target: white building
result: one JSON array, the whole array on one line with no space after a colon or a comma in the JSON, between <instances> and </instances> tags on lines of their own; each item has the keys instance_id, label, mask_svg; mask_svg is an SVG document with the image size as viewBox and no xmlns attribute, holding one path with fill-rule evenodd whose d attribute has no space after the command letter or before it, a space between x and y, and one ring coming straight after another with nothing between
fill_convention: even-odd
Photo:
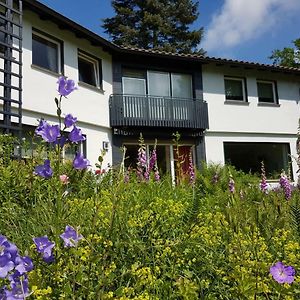
<instances>
[{"instance_id":1,"label":"white building","mask_svg":"<svg viewBox=\"0 0 300 300\"><path fill-rule=\"evenodd\" d=\"M62 101L63 114L71 113L78 118L78 125L86 136L86 142L80 146L93 165L97 162L98 157L103 148L108 146L104 164L118 164L121 158L120 146L127 146L129 156L128 165L135 160L138 137L142 132L149 152L157 138L157 150L161 171L175 173L175 155L171 135L177 131L181 134L181 155L184 162L181 167L186 171L188 156L191 151L195 162L199 166L203 160L223 164L227 161L246 171L259 172L260 161L264 160L268 172L276 176L292 162L291 169L295 179L297 166L291 157L296 155L296 135L300 110L299 106L300 70L296 69L191 55L172 54L156 51L119 47L61 15L37 1L29 0L18 1L6 0L6 4L0 1L0 43L2 51L0 74L3 82L0 86L0 98L2 106L0 127L6 132L13 132L18 129L33 130L41 117L56 123L56 110L54 99L57 95L57 79L61 74L75 80L78 90ZM22 27L22 36L18 29Z\"/></svg>"}]
</instances>

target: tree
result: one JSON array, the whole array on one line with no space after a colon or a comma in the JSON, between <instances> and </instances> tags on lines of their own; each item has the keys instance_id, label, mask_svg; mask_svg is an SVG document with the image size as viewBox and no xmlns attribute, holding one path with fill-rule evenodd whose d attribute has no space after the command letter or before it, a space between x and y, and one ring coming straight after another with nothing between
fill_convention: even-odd
<instances>
[{"instance_id":1,"label":"tree","mask_svg":"<svg viewBox=\"0 0 300 300\"><path fill-rule=\"evenodd\" d=\"M277 49L273 51L271 56L268 58L273 59L273 64L276 65L280 65L289 67L300 68L300 38L293 41L295 48L290 47L286 47L282 50Z\"/></svg>"},{"instance_id":2,"label":"tree","mask_svg":"<svg viewBox=\"0 0 300 300\"><path fill-rule=\"evenodd\" d=\"M190 30L190 25L197 19L199 14L198 9L199 1L187 0L112 0L112 5L116 14L114 17L104 19L102 26L109 35L114 43L119 45L136 47L146 49L155 49L180 53L204 53L203 49L197 49L203 34L203 28L196 30Z\"/></svg>"}]
</instances>

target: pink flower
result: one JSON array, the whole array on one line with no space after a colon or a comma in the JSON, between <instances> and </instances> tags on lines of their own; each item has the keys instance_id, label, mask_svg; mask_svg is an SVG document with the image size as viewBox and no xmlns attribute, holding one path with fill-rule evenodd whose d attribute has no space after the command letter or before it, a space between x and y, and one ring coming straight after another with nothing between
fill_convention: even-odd
<instances>
[{"instance_id":1,"label":"pink flower","mask_svg":"<svg viewBox=\"0 0 300 300\"><path fill-rule=\"evenodd\" d=\"M65 174L63 174L59 176L59 178L62 184L66 184L65 185L69 183L69 177Z\"/></svg>"}]
</instances>

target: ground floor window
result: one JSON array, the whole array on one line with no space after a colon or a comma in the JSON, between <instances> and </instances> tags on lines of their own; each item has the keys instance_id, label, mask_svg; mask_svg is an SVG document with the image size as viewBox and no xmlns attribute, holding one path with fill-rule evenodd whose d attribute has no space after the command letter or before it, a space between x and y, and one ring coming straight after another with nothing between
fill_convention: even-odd
<instances>
[{"instance_id":1,"label":"ground floor window","mask_svg":"<svg viewBox=\"0 0 300 300\"><path fill-rule=\"evenodd\" d=\"M192 158L194 162L194 147L191 145L180 145L177 152L176 148L172 145L162 145L158 144L157 146L156 144L157 163L160 174L169 174L175 179L179 174L185 174L188 172L189 164L189 158L191 152L192 154ZM124 144L126 151L125 167L128 168L135 169L137 165L137 161L139 145L133 144ZM149 158L155 145L151 144L146 144L146 149L147 157ZM178 166L180 166L180 171L179 173Z\"/></svg>"},{"instance_id":2,"label":"ground floor window","mask_svg":"<svg viewBox=\"0 0 300 300\"><path fill-rule=\"evenodd\" d=\"M265 167L268 180L269 179L277 179L280 175L283 170L286 172L288 171L290 163L290 147L288 143L267 143L235 142L224 142L224 147L225 163L233 165L234 167L247 173L251 172L253 174L260 174L261 170L261 163L263 160Z\"/></svg>"}]
</instances>

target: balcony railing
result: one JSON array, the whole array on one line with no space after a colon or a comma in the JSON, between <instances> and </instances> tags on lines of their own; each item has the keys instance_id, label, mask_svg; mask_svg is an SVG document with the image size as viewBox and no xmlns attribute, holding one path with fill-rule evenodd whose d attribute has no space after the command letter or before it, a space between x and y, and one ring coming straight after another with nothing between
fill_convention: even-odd
<instances>
[{"instance_id":1,"label":"balcony railing","mask_svg":"<svg viewBox=\"0 0 300 300\"><path fill-rule=\"evenodd\" d=\"M203 130L208 128L208 110L206 102L196 99L186 99L166 97L150 96L127 95L114 94L110 96L110 122L112 127L134 126L139 127L165 127L180 128L203 129Z\"/></svg>"}]
</instances>

